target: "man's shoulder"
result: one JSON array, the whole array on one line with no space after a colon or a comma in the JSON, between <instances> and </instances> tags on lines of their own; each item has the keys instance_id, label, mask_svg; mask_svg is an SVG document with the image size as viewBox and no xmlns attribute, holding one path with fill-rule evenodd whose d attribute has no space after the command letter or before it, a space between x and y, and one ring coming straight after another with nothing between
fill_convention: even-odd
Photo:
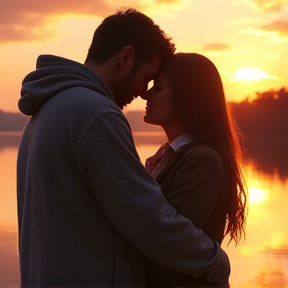
<instances>
[{"instance_id":1,"label":"man's shoulder","mask_svg":"<svg viewBox=\"0 0 288 288\"><path fill-rule=\"evenodd\" d=\"M59 98L64 98L59 101L66 102L65 106L71 107L76 114L80 113L84 113L91 116L93 115L98 117L105 113L115 113L120 116L125 117L124 116L120 108L116 105L114 101L108 97L105 91L96 91L86 87L78 86L76 87L72 87L65 90L60 93Z\"/></svg>"}]
</instances>

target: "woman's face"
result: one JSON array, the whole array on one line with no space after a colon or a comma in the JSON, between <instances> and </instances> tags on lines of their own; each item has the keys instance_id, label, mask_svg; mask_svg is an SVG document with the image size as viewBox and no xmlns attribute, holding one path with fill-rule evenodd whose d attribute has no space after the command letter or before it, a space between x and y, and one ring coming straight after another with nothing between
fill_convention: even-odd
<instances>
[{"instance_id":1,"label":"woman's face","mask_svg":"<svg viewBox=\"0 0 288 288\"><path fill-rule=\"evenodd\" d=\"M146 123L163 126L163 128L168 125L171 125L177 119L175 107L173 109L172 92L172 88L166 76L163 72L159 72L155 79L153 87L151 88L141 96L143 99L147 100L145 113L144 120Z\"/></svg>"}]
</instances>

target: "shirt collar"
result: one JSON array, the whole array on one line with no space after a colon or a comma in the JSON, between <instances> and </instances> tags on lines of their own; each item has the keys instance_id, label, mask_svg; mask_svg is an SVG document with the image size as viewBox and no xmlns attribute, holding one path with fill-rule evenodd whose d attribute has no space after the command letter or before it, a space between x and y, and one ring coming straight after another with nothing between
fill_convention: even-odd
<instances>
[{"instance_id":1,"label":"shirt collar","mask_svg":"<svg viewBox=\"0 0 288 288\"><path fill-rule=\"evenodd\" d=\"M170 145L173 149L175 151L179 150L181 147L192 142L194 140L190 133L186 132L188 133L185 133L181 135L173 141L170 144Z\"/></svg>"}]
</instances>

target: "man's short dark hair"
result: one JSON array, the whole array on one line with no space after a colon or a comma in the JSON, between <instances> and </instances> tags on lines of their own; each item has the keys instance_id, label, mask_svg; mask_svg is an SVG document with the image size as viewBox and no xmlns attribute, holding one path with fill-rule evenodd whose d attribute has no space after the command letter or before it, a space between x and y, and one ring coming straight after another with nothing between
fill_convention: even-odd
<instances>
[{"instance_id":1,"label":"man's short dark hair","mask_svg":"<svg viewBox=\"0 0 288 288\"><path fill-rule=\"evenodd\" d=\"M130 46L134 47L136 57L138 64L150 62L155 54L164 59L172 55L175 51L175 45L171 41L171 37L169 37L154 23L152 19L136 10L132 8L122 8L114 14L106 17L96 30L85 62L91 60L98 64L105 64L114 55L126 46Z\"/></svg>"}]
</instances>

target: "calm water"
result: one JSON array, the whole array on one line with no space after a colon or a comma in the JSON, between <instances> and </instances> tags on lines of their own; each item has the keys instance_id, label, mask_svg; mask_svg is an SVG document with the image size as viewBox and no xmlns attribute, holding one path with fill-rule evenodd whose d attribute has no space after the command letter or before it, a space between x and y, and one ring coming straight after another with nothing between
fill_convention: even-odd
<instances>
[{"instance_id":1,"label":"calm water","mask_svg":"<svg viewBox=\"0 0 288 288\"><path fill-rule=\"evenodd\" d=\"M286 149L282 151L279 147L271 147L268 139L264 140L259 135L260 139L253 139L251 145L256 152L251 151L250 155L245 164L245 171L250 189L249 202L249 215L246 229L247 233L245 241L235 248L233 244L227 245L227 240L222 246L230 258L232 269L230 281L232 288L259 288L288 288L288 181L288 161ZM17 245L16 177L16 161L19 136L12 135L6 136L0 135L0 253L0 288L7 288L19 287L19 275ZM151 136L144 134L135 134L135 141L142 162L149 156L153 154L164 140L164 136ZM284 148L288 147L288 140L280 137L278 141ZM263 148L267 143L268 151ZM277 139L273 138L273 146ZM283 140L287 141L284 146ZM262 149L262 153L258 152Z\"/></svg>"}]
</instances>

